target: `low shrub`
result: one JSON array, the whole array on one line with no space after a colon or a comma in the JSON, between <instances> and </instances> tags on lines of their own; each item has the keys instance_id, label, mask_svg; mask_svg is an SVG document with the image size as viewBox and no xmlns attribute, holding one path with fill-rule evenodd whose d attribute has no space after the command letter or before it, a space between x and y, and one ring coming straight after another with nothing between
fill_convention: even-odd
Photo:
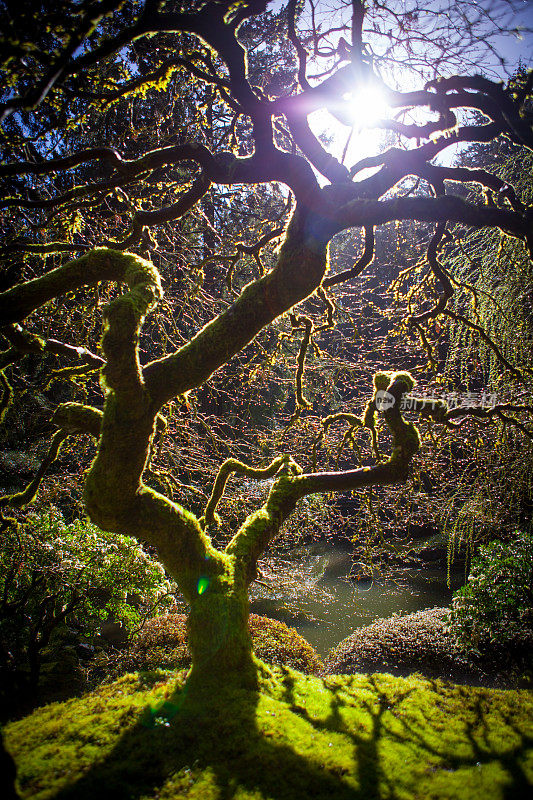
<instances>
[{"instance_id":1,"label":"low shrub","mask_svg":"<svg viewBox=\"0 0 533 800\"><path fill-rule=\"evenodd\" d=\"M282 622L265 617L251 614L249 618L249 625L254 651L258 658L271 664L290 667L306 674L315 674L321 671L323 665L320 658L312 646L294 629Z\"/></svg>"},{"instance_id":2,"label":"low shrub","mask_svg":"<svg viewBox=\"0 0 533 800\"><path fill-rule=\"evenodd\" d=\"M127 672L150 671L157 669L170 669L175 670L188 668L192 662L187 643L186 614L167 614L152 619L145 623L141 631L133 637L131 646L126 650L103 653L96 657L90 667L90 683L95 685L103 680L115 678ZM307 674L315 674L321 671L322 663L319 656L310 644L293 629L281 622L269 618L251 614L249 618L249 627L254 651L258 658L271 664L289 666Z\"/></svg>"},{"instance_id":3,"label":"low shrub","mask_svg":"<svg viewBox=\"0 0 533 800\"><path fill-rule=\"evenodd\" d=\"M482 652L464 649L449 630L450 608L433 608L402 616L396 615L390 618L376 620L370 625L356 630L328 653L325 659L324 674L345 674L383 672L405 676L416 672L428 678L439 678L459 683L514 688L532 686L530 670L533 653L533 638L518 638L503 648L497 643L485 642Z\"/></svg>"},{"instance_id":4,"label":"low shrub","mask_svg":"<svg viewBox=\"0 0 533 800\"><path fill-rule=\"evenodd\" d=\"M522 639L533 637L533 536L529 533L521 532L510 542L494 541L480 548L473 560L468 582L454 594L449 620L450 631L462 647L480 651L485 643L497 643L501 645Z\"/></svg>"},{"instance_id":5,"label":"low shrub","mask_svg":"<svg viewBox=\"0 0 533 800\"><path fill-rule=\"evenodd\" d=\"M137 541L128 537L105 533L87 521L79 520L67 525L58 510L52 507L48 512L29 515L24 525L6 527L0 545L0 677L5 701L18 702L19 696L34 700L40 694L43 681L50 685L58 680L57 664L63 677L68 660L76 673L76 645L81 641L90 642L104 620L111 618L131 630L160 605L174 605L175 585L168 581L161 565L147 555Z\"/></svg>"}]
</instances>

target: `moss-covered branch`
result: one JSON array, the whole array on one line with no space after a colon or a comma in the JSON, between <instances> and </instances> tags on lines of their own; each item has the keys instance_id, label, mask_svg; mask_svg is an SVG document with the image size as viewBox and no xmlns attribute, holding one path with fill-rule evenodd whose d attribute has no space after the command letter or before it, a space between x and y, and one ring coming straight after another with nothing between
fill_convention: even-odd
<instances>
[{"instance_id":1,"label":"moss-covered branch","mask_svg":"<svg viewBox=\"0 0 533 800\"><path fill-rule=\"evenodd\" d=\"M264 505L248 517L244 523L226 547L226 553L235 559L247 583L251 582L256 576L256 568L257 560L267 547L269 543L278 533L283 523L294 510L299 499L304 496L298 494L294 487L295 476L300 476L302 472L301 468L292 458L288 458L282 471L282 475L274 481Z\"/></svg>"},{"instance_id":2,"label":"moss-covered branch","mask_svg":"<svg viewBox=\"0 0 533 800\"><path fill-rule=\"evenodd\" d=\"M427 254L428 262L435 277L442 286L442 292L433 308L423 312L413 315L409 318L408 323L419 324L424 321L437 318L445 309L449 299L453 296L454 290L448 274L438 259L438 250L441 243L446 236L446 227L445 223L440 223L428 247Z\"/></svg>"},{"instance_id":3,"label":"moss-covered branch","mask_svg":"<svg viewBox=\"0 0 533 800\"><path fill-rule=\"evenodd\" d=\"M20 322L36 309L53 299L80 288L110 281L131 283L138 280L140 262L145 261L130 253L124 253L105 248L96 248L88 253L34 279L17 285L0 294L0 316L3 325Z\"/></svg>"},{"instance_id":4,"label":"moss-covered branch","mask_svg":"<svg viewBox=\"0 0 533 800\"><path fill-rule=\"evenodd\" d=\"M302 315L297 315L291 314L291 323L294 331L300 327L304 327L304 331L297 358L297 366L295 374L295 386L296 402L297 408L295 414L299 414L301 409L306 408L310 408L312 404L307 399L304 395L303 388L303 379L305 364L305 359L313 331L313 322L309 317Z\"/></svg>"},{"instance_id":5,"label":"moss-covered branch","mask_svg":"<svg viewBox=\"0 0 533 800\"><path fill-rule=\"evenodd\" d=\"M102 375L106 397L104 411L76 403L61 404L52 420L59 428L48 456L36 477L24 491L9 499L9 504L24 505L34 496L44 472L56 456L62 442L69 433L87 433L99 439L98 451L87 477L84 495L88 515L104 529L135 536L156 546L168 570L176 578L187 597L194 597L201 572L214 577L225 569L223 556L214 549L195 517L177 504L144 486L142 477L158 411L145 387L138 356L138 339L144 317L162 296L159 274L151 263L135 255L101 248L0 295L0 311L6 323L17 322L54 297L81 287L107 281L123 282L129 290L108 304L104 311L104 328L102 346L106 360L88 353L76 354L84 360L104 364ZM15 348L33 351L46 349L44 341L12 327L8 332L16 337ZM47 350L68 349L52 344Z\"/></svg>"},{"instance_id":6,"label":"moss-covered branch","mask_svg":"<svg viewBox=\"0 0 533 800\"><path fill-rule=\"evenodd\" d=\"M101 368L105 363L104 359L84 347L76 347L52 338L45 339L24 329L18 323L1 328L0 332L12 346L9 350L0 355L0 369L20 359L25 354L43 354L48 353L65 357L72 361L79 361L79 367L85 367L89 370Z\"/></svg>"},{"instance_id":7,"label":"moss-covered branch","mask_svg":"<svg viewBox=\"0 0 533 800\"><path fill-rule=\"evenodd\" d=\"M52 422L59 428L69 433L82 433L91 435L97 439L100 435L103 412L91 406L72 402L61 404L56 410L52 418Z\"/></svg>"},{"instance_id":8,"label":"moss-covered branch","mask_svg":"<svg viewBox=\"0 0 533 800\"><path fill-rule=\"evenodd\" d=\"M3 370L0 370L0 423L3 422L6 413L13 399L13 390Z\"/></svg>"},{"instance_id":9,"label":"moss-covered branch","mask_svg":"<svg viewBox=\"0 0 533 800\"><path fill-rule=\"evenodd\" d=\"M400 409L402 395L413 388L414 380L408 372L378 372L374 378L375 391L373 401L369 403L365 415L375 413L376 405L383 407L383 416L393 438L393 449L388 459L373 466L337 472L309 473L304 474L295 462L288 460L282 475L274 481L266 502L261 509L250 515L226 548L226 552L236 558L249 583L255 578L257 560L269 543L278 533L283 523L294 510L299 500L310 494L353 490L373 485L386 485L405 481L408 477L410 461L420 448L420 439L416 427L403 419Z\"/></svg>"},{"instance_id":10,"label":"moss-covered branch","mask_svg":"<svg viewBox=\"0 0 533 800\"><path fill-rule=\"evenodd\" d=\"M129 292L108 303L104 311L104 330L101 345L108 362L102 371L106 389L113 389L118 400L130 403L144 399L144 383L138 356L138 340L144 317L162 297L161 281L158 272L150 262L130 254L124 254L128 262L121 279L129 286Z\"/></svg>"},{"instance_id":11,"label":"moss-covered branch","mask_svg":"<svg viewBox=\"0 0 533 800\"><path fill-rule=\"evenodd\" d=\"M106 397L103 411L75 403L62 404L55 413L53 420L59 429L57 440L71 432L84 432L99 438L98 451L87 476L84 493L86 508L91 519L103 529L131 535L156 547L164 564L179 584L186 597L191 600L196 596L199 577L203 574L214 583L227 570L226 557L216 551L195 517L179 505L144 485L142 476L147 459L158 411L145 387L138 356L138 340L144 316L162 296L159 274L151 263L134 255L101 249L44 277L33 293L34 301L43 300L43 293L50 291L50 282L57 287L65 276L70 285L84 281L83 270L86 266L91 276L101 280L102 276L125 283L129 290L109 303L104 310L104 328L102 346L106 361L102 374Z\"/></svg>"},{"instance_id":12,"label":"moss-covered branch","mask_svg":"<svg viewBox=\"0 0 533 800\"><path fill-rule=\"evenodd\" d=\"M220 500L222 497L228 480L231 474L235 473L258 480L264 480L274 476L280 469L289 460L289 456L279 456L272 461L267 467L261 468L254 468L238 460L231 458L224 461L219 470L204 512L204 521L206 528L217 521L216 509Z\"/></svg>"},{"instance_id":13,"label":"moss-covered branch","mask_svg":"<svg viewBox=\"0 0 533 800\"><path fill-rule=\"evenodd\" d=\"M42 480L47 471L56 459L63 443L69 434L65 431L59 430L54 435L48 452L46 456L43 460L35 476L25 488L20 492L0 497L0 508L5 507L22 508L32 502L36 495Z\"/></svg>"},{"instance_id":14,"label":"moss-covered branch","mask_svg":"<svg viewBox=\"0 0 533 800\"><path fill-rule=\"evenodd\" d=\"M287 227L284 243L280 249L275 268L265 276L248 284L231 307L208 324L177 352L147 365L144 370L146 385L151 397L160 406L172 398L202 384L216 370L249 343L261 329L315 291L320 284L327 269L327 244L332 234L331 222L328 216L319 214L299 202Z\"/></svg>"},{"instance_id":15,"label":"moss-covered branch","mask_svg":"<svg viewBox=\"0 0 533 800\"><path fill-rule=\"evenodd\" d=\"M338 412L333 414L328 415L321 420L321 429L313 442L312 455L312 461L313 469L316 468L318 449L322 443L327 432L330 427L337 422L341 421L348 422L349 427L343 437L342 443L338 454L347 440L354 442L354 434L355 430L363 427L369 428L374 436L375 433L374 414L366 421L353 414L344 412Z\"/></svg>"},{"instance_id":16,"label":"moss-covered branch","mask_svg":"<svg viewBox=\"0 0 533 800\"><path fill-rule=\"evenodd\" d=\"M34 477L22 491L13 494L0 497L0 507L23 508L34 500L44 477L58 456L64 441L69 435L79 433L86 433L99 437L102 416L102 412L92 407L76 403L67 403L59 406L53 416L52 421L59 429L54 435L48 451ZM0 372L0 379L5 378Z\"/></svg>"},{"instance_id":17,"label":"moss-covered branch","mask_svg":"<svg viewBox=\"0 0 533 800\"><path fill-rule=\"evenodd\" d=\"M150 364L144 370L147 391L153 404L160 407L170 399L202 384L217 369L250 342L261 329L313 292L319 286L327 268L327 244L333 232L329 213L322 215L300 204L291 218L276 266L270 273L246 286L233 306L210 322L178 352ZM126 370L134 382L142 380L137 363L130 360L134 351L127 343L126 330L132 330L141 311L143 317L161 295L161 285L154 267L138 256L100 247L38 278L16 286L0 295L0 315L7 324L19 322L51 299L82 287L108 281L125 282L130 288L129 299L120 298L109 305L105 313L107 318L103 341L104 353L113 349L117 357L105 369L106 383L113 383L113 370ZM110 325L109 315L121 316L116 325ZM129 354L130 364L125 355L117 355L122 346Z\"/></svg>"}]
</instances>

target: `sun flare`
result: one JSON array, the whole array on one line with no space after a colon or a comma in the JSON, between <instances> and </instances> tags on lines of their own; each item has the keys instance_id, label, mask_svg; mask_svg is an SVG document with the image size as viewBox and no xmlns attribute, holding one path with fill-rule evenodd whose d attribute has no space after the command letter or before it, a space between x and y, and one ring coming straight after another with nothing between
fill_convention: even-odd
<instances>
[{"instance_id":1,"label":"sun flare","mask_svg":"<svg viewBox=\"0 0 533 800\"><path fill-rule=\"evenodd\" d=\"M382 91L377 86L364 86L353 91L346 93L343 97L349 107L350 113L353 119L354 127L361 129L361 128L373 126L382 119L390 114L390 108Z\"/></svg>"}]
</instances>

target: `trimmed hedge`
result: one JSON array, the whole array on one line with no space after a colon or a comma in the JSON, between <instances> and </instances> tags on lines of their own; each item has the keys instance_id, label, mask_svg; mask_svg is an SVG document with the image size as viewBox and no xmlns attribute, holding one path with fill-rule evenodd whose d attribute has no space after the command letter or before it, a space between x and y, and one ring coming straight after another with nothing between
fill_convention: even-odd
<instances>
[{"instance_id":1,"label":"trimmed hedge","mask_svg":"<svg viewBox=\"0 0 533 800\"><path fill-rule=\"evenodd\" d=\"M91 684L95 685L103 680L115 678L127 672L148 671L159 669L179 670L188 668L192 664L187 641L186 614L168 614L150 619L135 637L129 649L107 653L102 653L94 659L90 666L89 679ZM257 657L270 664L290 667L306 674L319 674L323 668L321 659L311 645L294 629L279 621L252 614L249 617L249 627L254 651Z\"/></svg>"},{"instance_id":2,"label":"trimmed hedge","mask_svg":"<svg viewBox=\"0 0 533 800\"><path fill-rule=\"evenodd\" d=\"M377 671L390 673L394 675L407 675L417 672L428 678L438 678L450 680L454 682L506 687L531 686L531 668L533 652L533 640L525 638L499 648L497 644L487 644L482 653L477 654L464 651L449 631L449 608L433 608L407 615L377 620L371 625L358 629L328 653L325 660L325 674L342 674L369 673Z\"/></svg>"}]
</instances>

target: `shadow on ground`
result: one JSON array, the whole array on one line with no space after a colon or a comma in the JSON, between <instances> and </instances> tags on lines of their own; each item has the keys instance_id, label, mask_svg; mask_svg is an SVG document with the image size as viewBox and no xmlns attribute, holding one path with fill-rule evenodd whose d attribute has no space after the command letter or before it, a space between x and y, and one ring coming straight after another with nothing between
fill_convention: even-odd
<instances>
[{"instance_id":1,"label":"shadow on ground","mask_svg":"<svg viewBox=\"0 0 533 800\"><path fill-rule=\"evenodd\" d=\"M204 800L232 800L237 797L276 800L359 800L375 798L437 797L478 797L511 800L531 797L532 763L526 768L525 753L533 744L533 730L520 717L518 723L506 700L497 708L488 691L419 681L402 681L389 676L308 678L290 670L278 669L275 680L260 680L262 692L227 687L215 694L207 689L191 698L186 689L177 690L157 706L147 707L135 723L122 734L113 748L80 777L53 796L59 800L163 798L200 798ZM97 749L99 732L95 727L94 744Z\"/></svg>"}]
</instances>

